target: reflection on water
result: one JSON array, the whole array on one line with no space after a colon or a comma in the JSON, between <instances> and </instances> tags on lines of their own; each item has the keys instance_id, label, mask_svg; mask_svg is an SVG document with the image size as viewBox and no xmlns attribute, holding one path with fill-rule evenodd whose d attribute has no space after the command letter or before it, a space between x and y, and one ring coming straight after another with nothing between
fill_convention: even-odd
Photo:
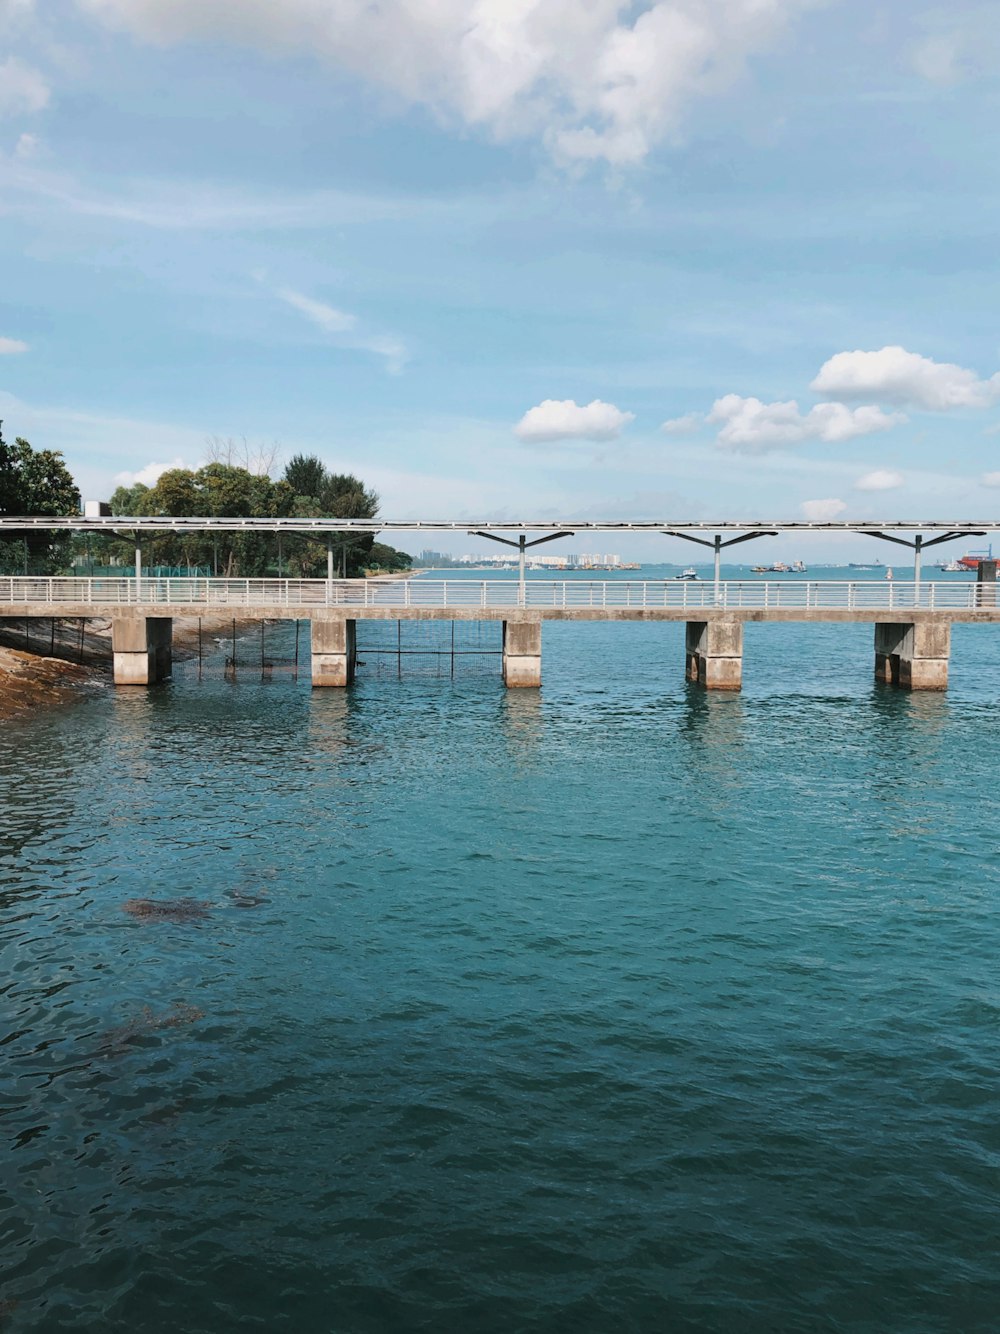
<instances>
[{"instance_id":1,"label":"reflection on water","mask_svg":"<svg viewBox=\"0 0 1000 1334\"><path fill-rule=\"evenodd\" d=\"M522 762L531 759L544 739L544 712L541 692L533 689L511 689L500 692L498 716L502 732L507 741L511 758Z\"/></svg>"}]
</instances>

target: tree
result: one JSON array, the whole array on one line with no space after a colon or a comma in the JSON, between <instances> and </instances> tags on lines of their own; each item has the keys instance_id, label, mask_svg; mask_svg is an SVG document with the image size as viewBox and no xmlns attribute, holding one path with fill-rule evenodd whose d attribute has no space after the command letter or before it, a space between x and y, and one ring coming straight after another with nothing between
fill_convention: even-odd
<instances>
[{"instance_id":1,"label":"tree","mask_svg":"<svg viewBox=\"0 0 1000 1334\"><path fill-rule=\"evenodd\" d=\"M326 468L316 456L309 457L296 453L285 467L284 479L292 488L298 497L317 499L321 495L327 478Z\"/></svg>"},{"instance_id":2,"label":"tree","mask_svg":"<svg viewBox=\"0 0 1000 1334\"><path fill-rule=\"evenodd\" d=\"M284 481L296 492L295 513L301 517L357 519L373 519L377 516L379 501L377 493L352 474L331 473L318 457L298 454L286 466ZM338 562L349 576L359 576L370 562L370 554L374 541L374 533L358 533L349 531L332 532L328 538L337 550ZM326 544L304 537L292 542L289 553L293 567L304 576L317 575L325 568L327 559Z\"/></svg>"},{"instance_id":3,"label":"tree","mask_svg":"<svg viewBox=\"0 0 1000 1334\"><path fill-rule=\"evenodd\" d=\"M368 558L368 568L388 573L409 570L412 565L412 557L408 554L383 543L373 542Z\"/></svg>"},{"instance_id":4,"label":"tree","mask_svg":"<svg viewBox=\"0 0 1000 1334\"><path fill-rule=\"evenodd\" d=\"M34 450L27 440L17 437L11 446L4 441L0 421L0 514L7 516L72 516L80 513L80 492L59 451ZM28 529L11 535L12 541L0 544L0 562L6 568L29 569L34 572L49 573L59 568L70 545L70 535L64 531Z\"/></svg>"},{"instance_id":5,"label":"tree","mask_svg":"<svg viewBox=\"0 0 1000 1334\"><path fill-rule=\"evenodd\" d=\"M196 472L185 469L165 470L153 487L119 488L110 499L113 513L131 517L141 515L180 517L283 517L294 513L295 494L289 485L235 466L213 461ZM160 536L147 543L147 564L208 566L225 577L266 575L272 562L275 541L270 534L250 533L191 534Z\"/></svg>"},{"instance_id":6,"label":"tree","mask_svg":"<svg viewBox=\"0 0 1000 1334\"><path fill-rule=\"evenodd\" d=\"M145 499L151 489L143 483L136 483L131 487L119 486L112 495L109 503L113 515L139 515L148 513Z\"/></svg>"},{"instance_id":7,"label":"tree","mask_svg":"<svg viewBox=\"0 0 1000 1334\"><path fill-rule=\"evenodd\" d=\"M244 435L238 439L234 437L209 436L205 443L205 457L209 463L219 463L229 467L235 467L259 476L268 476L279 461L281 450L280 442L251 444Z\"/></svg>"}]
</instances>

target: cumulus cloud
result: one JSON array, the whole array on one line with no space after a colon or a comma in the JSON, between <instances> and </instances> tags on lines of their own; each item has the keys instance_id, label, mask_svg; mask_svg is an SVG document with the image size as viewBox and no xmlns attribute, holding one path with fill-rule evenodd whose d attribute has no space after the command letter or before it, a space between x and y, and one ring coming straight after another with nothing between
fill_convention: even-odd
<instances>
[{"instance_id":1,"label":"cumulus cloud","mask_svg":"<svg viewBox=\"0 0 1000 1334\"><path fill-rule=\"evenodd\" d=\"M826 522L834 520L847 509L846 502L836 498L828 498L804 501L801 505L801 511L807 520L813 522Z\"/></svg>"},{"instance_id":2,"label":"cumulus cloud","mask_svg":"<svg viewBox=\"0 0 1000 1334\"><path fill-rule=\"evenodd\" d=\"M0 337L0 355L13 355L23 353L28 350L28 344L20 340L6 337Z\"/></svg>"},{"instance_id":3,"label":"cumulus cloud","mask_svg":"<svg viewBox=\"0 0 1000 1334\"><path fill-rule=\"evenodd\" d=\"M664 421L659 429L664 433L670 435L684 435L691 434L698 430L701 424L702 416L698 413L689 413L682 416Z\"/></svg>"},{"instance_id":4,"label":"cumulus cloud","mask_svg":"<svg viewBox=\"0 0 1000 1334\"><path fill-rule=\"evenodd\" d=\"M987 487L994 488L1000 488L1000 472L992 471L983 474L981 478L981 484Z\"/></svg>"},{"instance_id":5,"label":"cumulus cloud","mask_svg":"<svg viewBox=\"0 0 1000 1334\"><path fill-rule=\"evenodd\" d=\"M877 469L863 475L854 483L854 489L861 491L883 491L898 488L903 484L904 478L900 472L887 469Z\"/></svg>"},{"instance_id":6,"label":"cumulus cloud","mask_svg":"<svg viewBox=\"0 0 1000 1334\"><path fill-rule=\"evenodd\" d=\"M582 439L604 441L616 438L626 424L634 419L634 413L624 412L614 405L596 399L586 405L579 405L573 400L553 400L549 399L528 410L514 428L515 434L523 440L538 441L553 441L565 439Z\"/></svg>"},{"instance_id":7,"label":"cumulus cloud","mask_svg":"<svg viewBox=\"0 0 1000 1334\"><path fill-rule=\"evenodd\" d=\"M399 374L409 358L405 344L393 335L367 333L360 329L357 317L289 288L278 288L275 295L302 314L325 333L334 336L339 346L365 351L383 357L390 373Z\"/></svg>"},{"instance_id":8,"label":"cumulus cloud","mask_svg":"<svg viewBox=\"0 0 1000 1334\"><path fill-rule=\"evenodd\" d=\"M151 487L155 486L160 477L165 472L172 469L182 469L187 466L182 458L179 457L168 463L151 462L144 467L136 471L123 471L114 475L114 482L118 485L130 487L137 484L141 484Z\"/></svg>"},{"instance_id":9,"label":"cumulus cloud","mask_svg":"<svg viewBox=\"0 0 1000 1334\"><path fill-rule=\"evenodd\" d=\"M795 400L765 403L754 397L745 398L735 394L729 394L715 401L706 421L720 425L717 443L735 450L751 453L780 449L812 440L835 443L886 430L905 420L901 413L885 413L876 406L862 406L853 410L838 402L819 403L805 413L801 413Z\"/></svg>"},{"instance_id":10,"label":"cumulus cloud","mask_svg":"<svg viewBox=\"0 0 1000 1334\"><path fill-rule=\"evenodd\" d=\"M940 363L892 344L877 351L855 351L838 353L824 364L810 387L815 391L847 399L874 398L898 404L938 411L962 407L985 407L1000 399L1000 372L986 380L980 380L975 372L951 363Z\"/></svg>"},{"instance_id":11,"label":"cumulus cloud","mask_svg":"<svg viewBox=\"0 0 1000 1334\"><path fill-rule=\"evenodd\" d=\"M0 63L0 117L35 113L47 107L50 97L50 90L43 76L36 70L12 56Z\"/></svg>"},{"instance_id":12,"label":"cumulus cloud","mask_svg":"<svg viewBox=\"0 0 1000 1334\"><path fill-rule=\"evenodd\" d=\"M353 0L243 0L76 0L79 7L100 20L150 42L169 43L190 39L228 40L268 51L308 51L411 102L427 106L445 120L484 129L498 139L541 137L556 157L575 161L599 159L619 166L642 161L656 144L675 134L691 101L724 91L741 77L750 57L769 48L811 0L587 0L407 0L407 4L363 4Z\"/></svg>"}]
</instances>

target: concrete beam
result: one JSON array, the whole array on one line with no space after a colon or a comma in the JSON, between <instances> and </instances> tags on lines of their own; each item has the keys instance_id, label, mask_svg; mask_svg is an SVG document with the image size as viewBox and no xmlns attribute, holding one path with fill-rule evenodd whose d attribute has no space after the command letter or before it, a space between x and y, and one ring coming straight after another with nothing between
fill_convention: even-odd
<instances>
[{"instance_id":1,"label":"concrete beam","mask_svg":"<svg viewBox=\"0 0 1000 1334\"><path fill-rule=\"evenodd\" d=\"M905 623L877 623L875 627L875 675L878 680L910 690L942 690L947 689L951 626L948 622L936 620Z\"/></svg>"},{"instance_id":2,"label":"concrete beam","mask_svg":"<svg viewBox=\"0 0 1000 1334\"><path fill-rule=\"evenodd\" d=\"M661 608L541 607L532 609L532 617L545 621L676 623L687 622L696 614L700 619L761 623L820 623L855 624L934 622L941 623L1000 624L1000 605L985 604L974 608L938 610L911 609L761 608ZM169 608L173 618L196 618L219 614L260 621L328 619L331 614L347 615L356 620L453 621L503 621L518 614L514 609L473 606L429 608L399 606L330 608L313 604L293 607L279 601L255 603L172 603ZM113 618L123 612L120 602L0 602L0 619L48 618ZM149 613L162 614L163 603L149 603Z\"/></svg>"},{"instance_id":3,"label":"concrete beam","mask_svg":"<svg viewBox=\"0 0 1000 1334\"><path fill-rule=\"evenodd\" d=\"M503 621L503 642L502 665L504 683L508 688L537 687L541 686L541 619Z\"/></svg>"},{"instance_id":4,"label":"concrete beam","mask_svg":"<svg viewBox=\"0 0 1000 1334\"><path fill-rule=\"evenodd\" d=\"M708 689L723 690L740 690L742 682L743 621L713 619L701 621L688 621L686 628L686 676Z\"/></svg>"},{"instance_id":5,"label":"concrete beam","mask_svg":"<svg viewBox=\"0 0 1000 1334\"><path fill-rule=\"evenodd\" d=\"M158 683L170 677L172 670L172 617L149 617L134 613L122 613L112 617L113 676L116 685L148 685Z\"/></svg>"},{"instance_id":6,"label":"concrete beam","mask_svg":"<svg viewBox=\"0 0 1000 1334\"><path fill-rule=\"evenodd\" d=\"M311 664L312 684L314 688L327 687L344 688L354 681L356 666L356 620L343 617L313 617L311 625Z\"/></svg>"}]
</instances>

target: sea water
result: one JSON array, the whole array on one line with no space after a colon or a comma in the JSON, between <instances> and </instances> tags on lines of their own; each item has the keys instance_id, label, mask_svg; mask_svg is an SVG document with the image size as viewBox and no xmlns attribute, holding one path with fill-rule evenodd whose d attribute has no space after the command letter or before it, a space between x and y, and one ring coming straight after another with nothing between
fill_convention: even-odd
<instances>
[{"instance_id":1,"label":"sea water","mask_svg":"<svg viewBox=\"0 0 1000 1334\"><path fill-rule=\"evenodd\" d=\"M222 677L223 646L157 690L103 690L71 706L5 726L0 737L0 1108L5 1139L0 1171L0 1321L10 1331L542 1331L991 1330L998 1324L997 1190L1000 1161L1000 932L996 758L1000 745L1000 627L955 627L949 692L912 696L872 682L871 626L757 625L747 628L743 693L712 695L683 680L683 625L546 623L542 690L505 692L497 670L398 676L361 671L351 691L311 691L307 673ZM178 918L137 911L135 900L188 901Z\"/></svg>"}]
</instances>

